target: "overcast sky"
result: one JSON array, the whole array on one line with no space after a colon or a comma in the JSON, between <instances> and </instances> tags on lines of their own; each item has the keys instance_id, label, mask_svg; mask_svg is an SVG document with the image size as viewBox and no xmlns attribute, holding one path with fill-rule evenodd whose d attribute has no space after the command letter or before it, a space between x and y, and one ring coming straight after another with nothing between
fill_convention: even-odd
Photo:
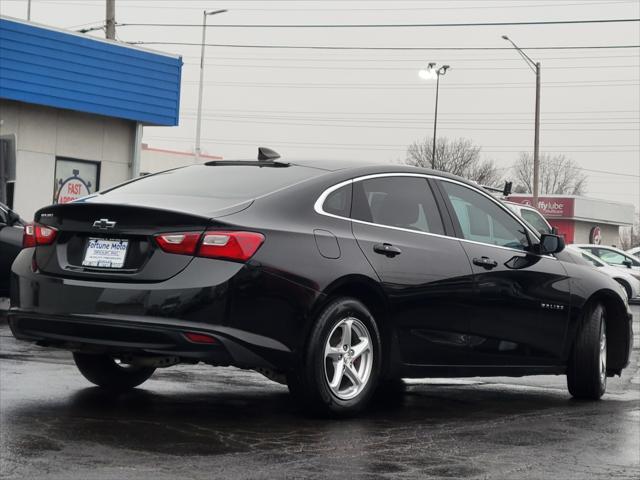
<instances>
[{"instance_id":1,"label":"overcast sky","mask_svg":"<svg viewBox=\"0 0 640 480\"><path fill-rule=\"evenodd\" d=\"M254 158L257 145L270 146L287 158L372 158L392 161L403 160L408 143L432 134L435 84L418 79L417 72L431 61L452 66L440 85L438 136L469 138L509 176L509 168L521 151L532 151L535 76L515 50L335 51L207 47L202 138L203 151L229 158ZM542 63L541 152L564 153L586 169L613 173L588 172L587 195L640 205L640 48L619 49L555 50L527 50L528 55ZM456 23L640 18L640 0L378 1L374 0L262 1L210 1L116 0L117 23L202 23L202 9L228 8L229 12L209 18L210 24L307 24ZM549 46L640 45L640 26L637 22L613 24L407 28L208 28L206 42L230 44L325 45L380 47L508 47L501 35L506 34L522 47ZM147 47L184 56L180 127L145 128L144 142L156 147L192 151L194 144L200 46L155 45ZM32 21L59 27L76 29L104 22L104 0L32 0ZM119 41L163 41L200 43L202 31L199 27L118 26ZM1 0L0 13L26 19L26 0Z\"/></svg>"}]
</instances>

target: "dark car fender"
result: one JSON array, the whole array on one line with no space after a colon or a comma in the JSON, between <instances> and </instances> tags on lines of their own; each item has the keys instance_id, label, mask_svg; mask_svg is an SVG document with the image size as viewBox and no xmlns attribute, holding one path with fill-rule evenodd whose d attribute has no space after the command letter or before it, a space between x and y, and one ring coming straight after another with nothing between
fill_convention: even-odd
<instances>
[{"instance_id":1,"label":"dark car fender","mask_svg":"<svg viewBox=\"0 0 640 480\"><path fill-rule=\"evenodd\" d=\"M564 357L568 359L573 347L578 332L585 318L585 313L596 303L602 303L606 311L608 351L608 370L610 374L618 374L628 365L633 341L632 322L632 315L628 306L623 297L620 285L610 277L589 267L574 264L564 263L571 280L570 320L565 345L565 353Z\"/></svg>"}]
</instances>

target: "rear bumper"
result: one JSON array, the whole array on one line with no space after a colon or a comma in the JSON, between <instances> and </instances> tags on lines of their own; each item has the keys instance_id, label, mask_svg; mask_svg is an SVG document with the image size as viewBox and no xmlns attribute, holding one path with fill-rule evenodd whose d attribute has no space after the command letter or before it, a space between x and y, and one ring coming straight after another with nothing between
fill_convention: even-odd
<instances>
[{"instance_id":1,"label":"rear bumper","mask_svg":"<svg viewBox=\"0 0 640 480\"><path fill-rule=\"evenodd\" d=\"M115 318L101 315L78 315L66 316L46 315L12 309L8 315L8 321L12 332L17 339L36 342L41 345L63 348L68 350L100 353L179 357L184 360L200 361L215 365L231 365L248 368L276 368L266 357L272 357L279 352L283 355L290 353L287 347L271 339L224 326L208 327L198 323L165 318L120 316ZM185 333L199 333L213 337L216 342L211 344L195 343L186 338ZM262 350L271 350L271 354L264 356L257 354Z\"/></svg>"},{"instance_id":2,"label":"rear bumper","mask_svg":"<svg viewBox=\"0 0 640 480\"><path fill-rule=\"evenodd\" d=\"M7 315L13 334L19 339L70 350L152 355L178 356L186 360L202 361L216 365L231 365L246 368L270 368L281 371L292 365L291 356L296 354L304 335L304 326L307 313L318 296L317 292L265 271L259 264L248 265L207 259L195 259L181 273L165 281L152 283L92 281L47 275L32 269L32 249L25 249L12 265L11 307ZM183 336L185 332L202 333L218 339L215 344L195 344Z\"/></svg>"}]
</instances>

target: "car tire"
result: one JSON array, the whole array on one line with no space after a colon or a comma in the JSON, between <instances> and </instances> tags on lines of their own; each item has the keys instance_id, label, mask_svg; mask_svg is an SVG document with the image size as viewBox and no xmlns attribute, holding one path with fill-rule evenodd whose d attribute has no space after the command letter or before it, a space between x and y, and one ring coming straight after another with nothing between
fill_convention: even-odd
<instances>
[{"instance_id":1,"label":"car tire","mask_svg":"<svg viewBox=\"0 0 640 480\"><path fill-rule=\"evenodd\" d=\"M376 389L380 372L382 353L380 334L375 319L364 304L354 298L340 297L330 301L318 315L310 333L306 351L299 367L288 375L288 384L291 394L314 413L331 416L351 416L363 410L369 402Z\"/></svg>"},{"instance_id":2,"label":"car tire","mask_svg":"<svg viewBox=\"0 0 640 480\"><path fill-rule=\"evenodd\" d=\"M134 388L145 382L154 372L156 368L124 365L120 365L111 357L107 355L101 355L89 354L74 352L73 357L77 367L81 373L87 380L96 385L103 388L120 391Z\"/></svg>"},{"instance_id":3,"label":"car tire","mask_svg":"<svg viewBox=\"0 0 640 480\"><path fill-rule=\"evenodd\" d=\"M567 373L567 383L569 391L574 398L594 400L599 400L606 391L607 367L607 343L605 309L601 304L597 303L587 309L576 338L568 364Z\"/></svg>"}]
</instances>

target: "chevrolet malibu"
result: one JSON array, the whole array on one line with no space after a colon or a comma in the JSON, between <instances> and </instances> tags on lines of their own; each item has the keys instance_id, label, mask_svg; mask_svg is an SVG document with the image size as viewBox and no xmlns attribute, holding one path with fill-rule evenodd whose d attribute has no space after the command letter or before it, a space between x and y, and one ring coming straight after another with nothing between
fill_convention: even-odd
<instances>
[{"instance_id":1,"label":"chevrolet malibu","mask_svg":"<svg viewBox=\"0 0 640 480\"><path fill-rule=\"evenodd\" d=\"M9 323L15 338L71 351L81 375L101 388L119 390L133 388L147 380L156 369L186 362L255 369L275 380L286 381L292 394L312 410L332 416L360 412L375 393L407 377L517 376L541 374L566 375L570 394L578 398L598 400L605 392L607 377L621 374L628 363L632 341L631 316L622 288L612 279L564 255L562 238L538 233L480 187L453 175L406 166L321 162L283 162L271 151L263 150L258 161L216 161L145 176L73 203L46 207L36 213L34 223L25 227L24 248L13 265Z\"/></svg>"}]
</instances>

